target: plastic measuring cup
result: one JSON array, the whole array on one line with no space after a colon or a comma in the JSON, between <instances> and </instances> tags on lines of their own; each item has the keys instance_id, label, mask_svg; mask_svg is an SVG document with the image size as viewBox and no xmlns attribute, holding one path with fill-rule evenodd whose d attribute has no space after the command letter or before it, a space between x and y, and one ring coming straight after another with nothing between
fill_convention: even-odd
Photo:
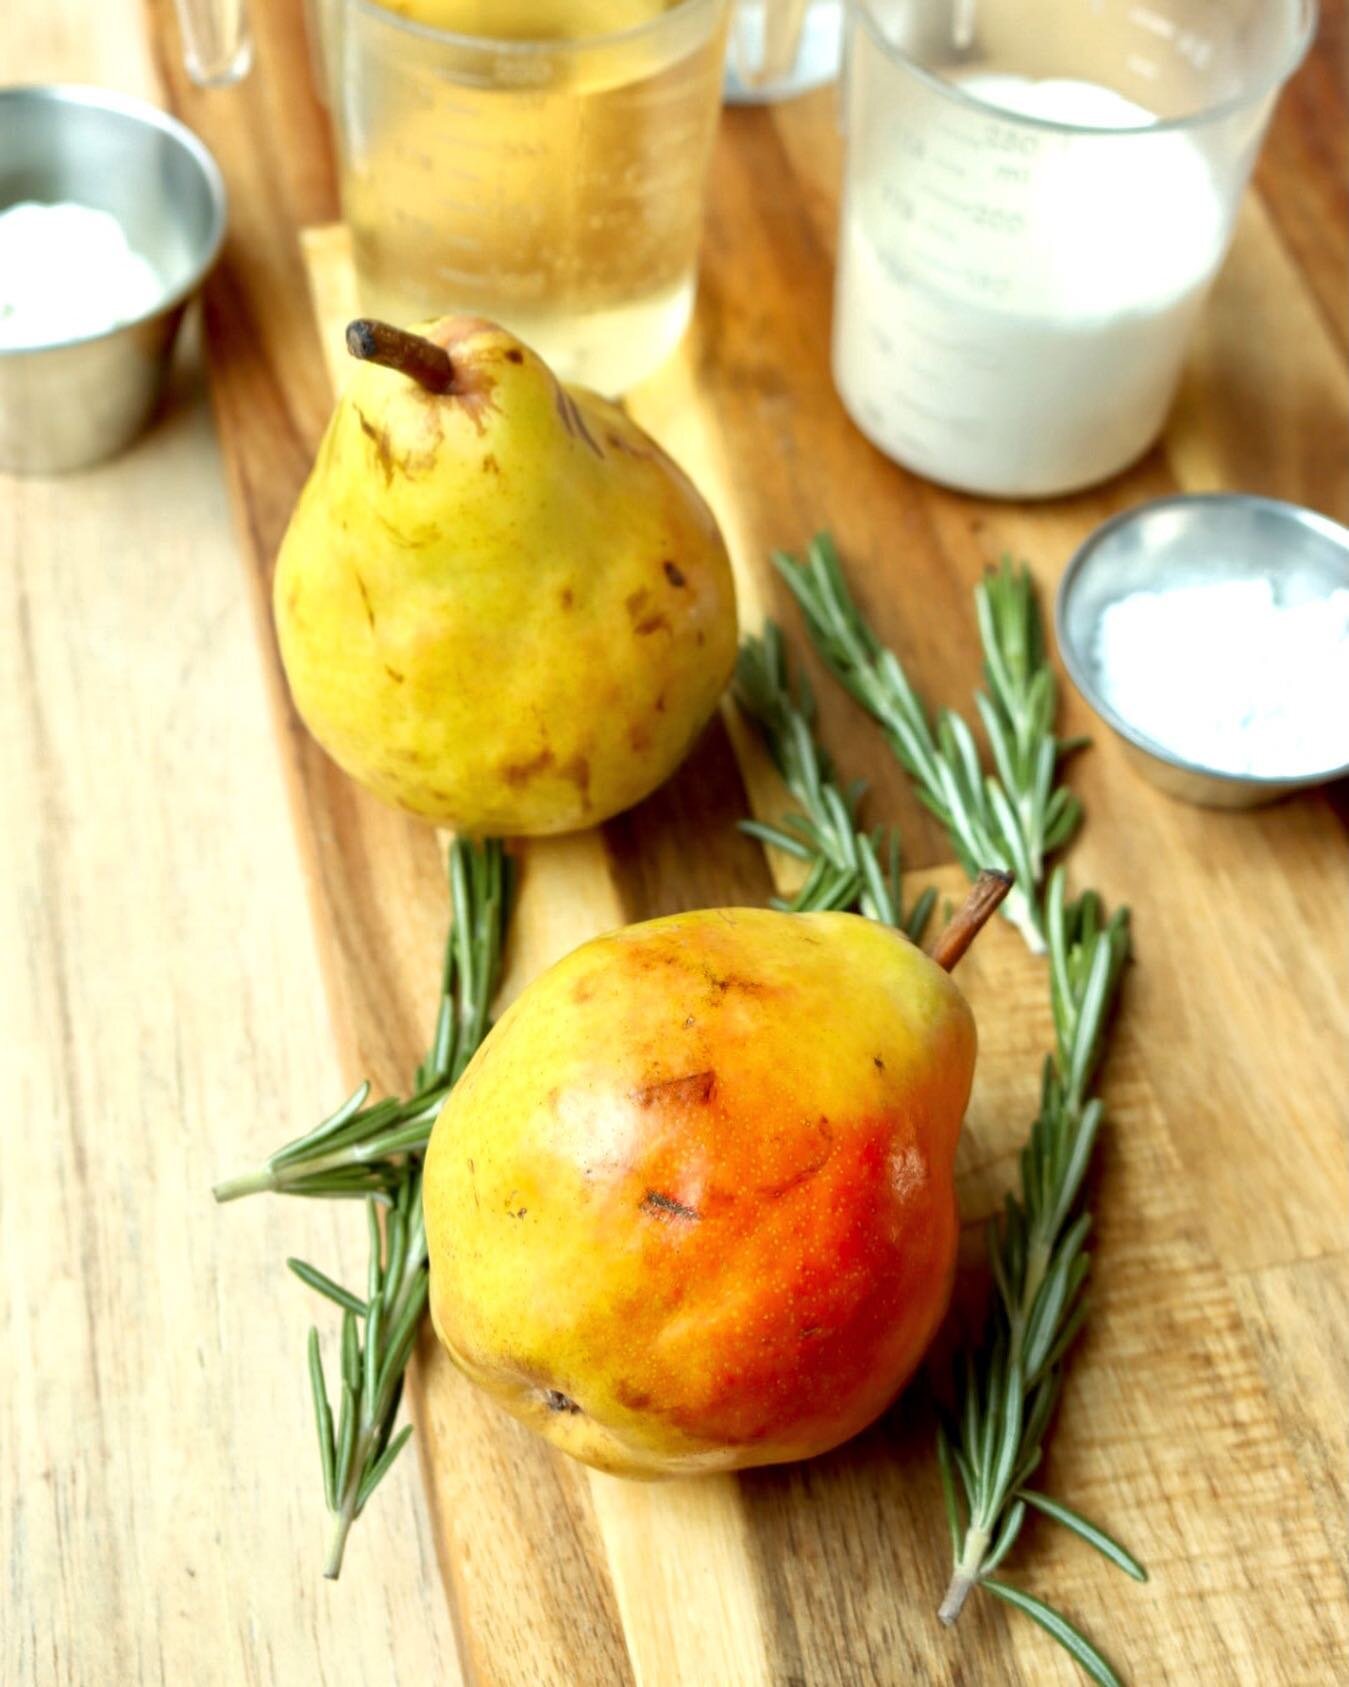
<instances>
[{"instance_id":1,"label":"plastic measuring cup","mask_svg":"<svg viewBox=\"0 0 1349 1687\"><path fill-rule=\"evenodd\" d=\"M1165 422L1196 315L1228 247L1238 203L1279 89L1300 61L1314 29L1314 0L970 0L850 0L845 105L848 144L833 335L834 378L850 415L881 450L925 477L974 493L1030 498L1071 492L1115 474L1147 450Z\"/></svg>"}]
</instances>

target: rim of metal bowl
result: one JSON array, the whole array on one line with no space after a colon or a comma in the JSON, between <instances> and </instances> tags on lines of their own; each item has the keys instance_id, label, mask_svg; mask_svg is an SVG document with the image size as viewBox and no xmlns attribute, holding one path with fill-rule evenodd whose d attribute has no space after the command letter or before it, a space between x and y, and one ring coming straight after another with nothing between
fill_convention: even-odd
<instances>
[{"instance_id":1,"label":"rim of metal bowl","mask_svg":"<svg viewBox=\"0 0 1349 1687\"><path fill-rule=\"evenodd\" d=\"M106 339L148 322L187 301L199 289L221 253L227 228L228 199L223 177L214 156L194 132L172 115L137 97L89 85L72 83L16 84L0 88L0 102L34 100L86 106L114 113L162 131L193 159L207 187L211 221L203 255L182 283L163 294L155 304L135 316L98 332L26 346L0 347L0 358L27 356L89 344Z\"/></svg>"},{"instance_id":2,"label":"rim of metal bowl","mask_svg":"<svg viewBox=\"0 0 1349 1687\"><path fill-rule=\"evenodd\" d=\"M1055 595L1054 614L1055 635L1061 659L1072 682L1092 710L1125 741L1146 754L1178 770L1237 787L1283 789L1309 787L1349 776L1349 759L1314 772L1291 774L1239 773L1192 761L1152 738L1121 716L1104 698L1090 674L1088 659L1066 632L1066 608L1075 581L1090 556L1110 534L1152 512L1177 507L1225 505L1261 509L1321 531L1349 555L1349 528L1317 511L1288 501L1251 492L1176 493L1144 501L1112 516L1093 530L1076 550L1065 568Z\"/></svg>"}]
</instances>

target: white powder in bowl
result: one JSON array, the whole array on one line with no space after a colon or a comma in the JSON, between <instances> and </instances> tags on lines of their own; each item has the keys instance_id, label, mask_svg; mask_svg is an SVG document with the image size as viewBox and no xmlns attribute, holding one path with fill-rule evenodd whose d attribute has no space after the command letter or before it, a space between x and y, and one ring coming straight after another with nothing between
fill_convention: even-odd
<instances>
[{"instance_id":1,"label":"white powder in bowl","mask_svg":"<svg viewBox=\"0 0 1349 1687\"><path fill-rule=\"evenodd\" d=\"M1093 652L1097 682L1106 701L1121 718L1161 746L1195 764L1229 774L1296 777L1334 770L1349 758L1349 589L1338 589L1323 597L1283 603L1270 580L1233 580L1129 595L1105 609L1096 631Z\"/></svg>"},{"instance_id":2,"label":"white powder in bowl","mask_svg":"<svg viewBox=\"0 0 1349 1687\"><path fill-rule=\"evenodd\" d=\"M54 345L103 333L154 309L165 293L162 281L149 261L131 248L120 224L110 213L74 203L41 204L26 201L0 212L0 350L22 350Z\"/></svg>"}]
</instances>

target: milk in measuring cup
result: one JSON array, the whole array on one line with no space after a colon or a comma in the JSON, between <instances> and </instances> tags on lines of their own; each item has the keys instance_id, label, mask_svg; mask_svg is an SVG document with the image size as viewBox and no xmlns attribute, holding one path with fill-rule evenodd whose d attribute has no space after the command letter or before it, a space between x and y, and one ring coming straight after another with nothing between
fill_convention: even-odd
<instances>
[{"instance_id":1,"label":"milk in measuring cup","mask_svg":"<svg viewBox=\"0 0 1349 1687\"><path fill-rule=\"evenodd\" d=\"M902 102L854 91L848 184L841 231L834 336L834 378L853 418L881 449L924 476L965 490L1001 496L1040 496L1076 490L1120 470L1147 448L1164 422L1194 316L1223 255L1229 231L1226 204L1205 158L1183 130L1150 129L1153 115L1105 86L981 73L960 80L966 101L916 78ZM1086 134L1007 122L996 108L1087 129Z\"/></svg>"}]
</instances>

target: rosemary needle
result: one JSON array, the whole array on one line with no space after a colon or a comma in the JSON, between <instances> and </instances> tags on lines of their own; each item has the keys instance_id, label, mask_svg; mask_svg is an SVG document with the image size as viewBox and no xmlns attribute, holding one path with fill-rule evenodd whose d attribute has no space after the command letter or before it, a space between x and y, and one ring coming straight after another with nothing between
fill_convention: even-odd
<instances>
[{"instance_id":1,"label":"rosemary needle","mask_svg":"<svg viewBox=\"0 0 1349 1687\"><path fill-rule=\"evenodd\" d=\"M1043 1626L1102 1687L1120 1687L1118 1675L1086 1636L1050 1605L992 1575L1013 1549L1029 1508L1062 1523L1136 1580L1147 1579L1142 1567L1113 1537L1062 1502L1030 1488L1062 1382L1063 1359L1086 1317L1090 1219L1081 1196L1102 1115L1101 1102L1089 1095L1129 946L1127 910L1107 918L1094 893L1069 903L1061 866L1047 875L1047 860L1075 831L1081 813L1077 798L1055 782L1060 760L1075 744L1055 737L1056 698L1029 572L1006 563L975 590L987 690L975 698L994 767L985 772L970 725L949 709L938 716L936 730L894 653L879 645L848 591L834 547L821 536L802 563L776 559L804 611L811 638L837 678L876 717L921 797L942 822L968 874L989 862L1014 870L1019 883L1004 907L1034 952L1047 952L1056 1047L1045 1063L1039 1112L1021 1157L1019 1189L989 1226L988 1256L997 1291L993 1316L978 1349L966 1354L959 1410L938 1435L938 1461L954 1569L939 1615L952 1624L973 1588L982 1587ZM896 868L881 898L855 865L866 838L847 839L856 803L840 793L828 755L813 739L814 703L802 679L792 695L781 634L771 623L761 638L746 641L737 673L737 697L758 725L800 812L775 827L745 821L744 829L798 857L809 870L791 908L849 907L898 924L898 847L890 835Z\"/></svg>"}]
</instances>

